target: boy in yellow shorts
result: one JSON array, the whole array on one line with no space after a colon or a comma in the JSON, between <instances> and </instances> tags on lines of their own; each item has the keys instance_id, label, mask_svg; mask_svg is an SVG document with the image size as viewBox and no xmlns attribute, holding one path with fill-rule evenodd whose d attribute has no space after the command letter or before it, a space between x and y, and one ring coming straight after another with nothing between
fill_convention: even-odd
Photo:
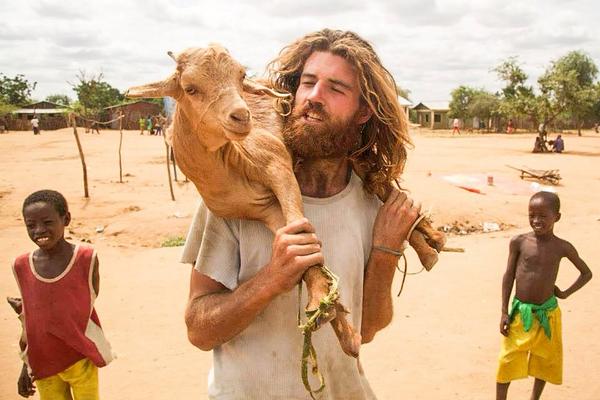
<instances>
[{"instance_id":1,"label":"boy in yellow shorts","mask_svg":"<svg viewBox=\"0 0 600 400\"><path fill-rule=\"evenodd\" d=\"M496 400L506 400L510 381L531 376L535 377L531 399L539 399L546 383L562 384L562 374L561 314L556 298L565 299L586 284L592 277L591 271L570 243L555 236L553 232L554 225L560 218L560 200L556 194L547 192L539 192L531 197L529 204L529 222L533 231L511 238L507 269L504 275L502 286L502 314L500 324L500 332L504 336L499 359L496 396ZM567 289L562 291L555 284L560 262L563 257L568 258L580 272L578 279ZM516 282L516 293L509 313L508 305L514 282Z\"/></svg>"}]
</instances>

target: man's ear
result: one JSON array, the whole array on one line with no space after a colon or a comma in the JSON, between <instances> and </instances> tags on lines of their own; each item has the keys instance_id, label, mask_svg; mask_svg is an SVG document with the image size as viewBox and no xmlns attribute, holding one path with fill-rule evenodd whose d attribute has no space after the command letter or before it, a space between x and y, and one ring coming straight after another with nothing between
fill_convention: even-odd
<instances>
[{"instance_id":1,"label":"man's ear","mask_svg":"<svg viewBox=\"0 0 600 400\"><path fill-rule=\"evenodd\" d=\"M367 104L361 102L357 118L357 123L360 125L365 123L369 121L373 114L373 112Z\"/></svg>"},{"instance_id":2,"label":"man's ear","mask_svg":"<svg viewBox=\"0 0 600 400\"><path fill-rule=\"evenodd\" d=\"M560 211L557 215L555 222L558 222L559 221L561 217L561 214Z\"/></svg>"}]
</instances>

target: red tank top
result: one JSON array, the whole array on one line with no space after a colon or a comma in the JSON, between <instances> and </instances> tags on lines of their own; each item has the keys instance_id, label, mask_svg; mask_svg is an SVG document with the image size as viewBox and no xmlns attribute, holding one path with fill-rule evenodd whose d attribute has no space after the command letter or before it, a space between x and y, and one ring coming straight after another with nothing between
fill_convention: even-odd
<instances>
[{"instance_id":1,"label":"red tank top","mask_svg":"<svg viewBox=\"0 0 600 400\"><path fill-rule=\"evenodd\" d=\"M92 247L77 245L67 267L59 276L50 279L41 277L35 270L33 263L33 253L21 255L14 261L13 270L23 298L23 314L25 322L25 335L27 342L26 354L27 362L35 378L40 379L57 374L83 358L88 358L98 367L104 366L113 359L110 346L103 335L98 317L94 308L95 295L92 283L92 275L96 254Z\"/></svg>"}]
</instances>

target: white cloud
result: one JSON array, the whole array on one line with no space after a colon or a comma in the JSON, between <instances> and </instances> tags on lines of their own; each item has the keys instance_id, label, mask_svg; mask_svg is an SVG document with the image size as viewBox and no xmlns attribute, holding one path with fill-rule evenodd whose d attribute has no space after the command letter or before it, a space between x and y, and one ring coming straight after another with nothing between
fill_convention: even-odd
<instances>
[{"instance_id":1,"label":"white cloud","mask_svg":"<svg viewBox=\"0 0 600 400\"><path fill-rule=\"evenodd\" d=\"M21 73L38 84L34 95L40 99L51 93L73 94L67 81L73 81L80 69L91 73L103 72L107 81L123 91L129 86L165 78L173 69L173 62L165 55L168 50L176 51L217 41L227 47L240 62L259 74L284 46L303 34L326 27L353 30L371 42L386 66L394 75L400 85L411 90L413 100L447 100L451 90L462 84L496 90L500 85L491 69L509 56L518 54L533 83L552 61L574 49L585 50L600 66L600 25L597 21L600 5L592 0L575 1L461 0L383 0L368 2L355 0L307 1L269 0L260 3L241 0L214 1L176 0L93 0L84 2L72 0L5 0L0 11L0 45L2 49L0 72L10 76Z\"/></svg>"}]
</instances>

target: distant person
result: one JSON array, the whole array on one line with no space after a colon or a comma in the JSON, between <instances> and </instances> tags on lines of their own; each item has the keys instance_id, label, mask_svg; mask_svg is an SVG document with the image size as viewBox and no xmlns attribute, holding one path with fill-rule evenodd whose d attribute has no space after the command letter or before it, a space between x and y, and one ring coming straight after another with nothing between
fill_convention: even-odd
<instances>
[{"instance_id":1,"label":"distant person","mask_svg":"<svg viewBox=\"0 0 600 400\"><path fill-rule=\"evenodd\" d=\"M154 129L155 131L155 135L162 136L163 123L163 117L159 115L156 118Z\"/></svg>"},{"instance_id":2,"label":"distant person","mask_svg":"<svg viewBox=\"0 0 600 400\"><path fill-rule=\"evenodd\" d=\"M594 126L595 133L599 133L600 125L600 123L596 122Z\"/></svg>"},{"instance_id":3,"label":"distant person","mask_svg":"<svg viewBox=\"0 0 600 400\"><path fill-rule=\"evenodd\" d=\"M109 343L105 339L94 305L99 289L99 262L93 247L71 244L64 239L64 231L71 219L66 200L60 193L50 190L42 190L33 193L25 199L22 209L23 218L29 237L39 247L35 251L18 256L13 263L13 271L23 300L12 298L8 300L20 314L24 334L20 343L24 362L18 382L18 393L24 397L32 396L37 388L41 400L94 400L99 398L98 381L98 368L106 365L113 359Z\"/></svg>"},{"instance_id":4,"label":"distant person","mask_svg":"<svg viewBox=\"0 0 600 400\"><path fill-rule=\"evenodd\" d=\"M459 128L460 122L458 118L454 118L453 123L453 127L452 134L456 133L460 134L460 130Z\"/></svg>"},{"instance_id":5,"label":"distant person","mask_svg":"<svg viewBox=\"0 0 600 400\"><path fill-rule=\"evenodd\" d=\"M564 142L561 135L559 134L555 140L552 145L552 151L558 153L562 153L564 150Z\"/></svg>"},{"instance_id":6,"label":"distant person","mask_svg":"<svg viewBox=\"0 0 600 400\"><path fill-rule=\"evenodd\" d=\"M533 150L531 152L536 153L549 152L549 150L546 144L546 141L541 138L543 137L537 136L536 136Z\"/></svg>"},{"instance_id":7,"label":"distant person","mask_svg":"<svg viewBox=\"0 0 600 400\"><path fill-rule=\"evenodd\" d=\"M565 299L585 285L592 277L592 273L584 261L580 258L576 249L568 242L555 236L553 232L554 225L560 218L560 200L556 194L548 192L538 192L531 197L529 204L529 222L533 231L513 237L510 242L507 270L504 275L502 285L502 312L500 324L500 333L504 336L501 349L497 374L497 400L506 400L510 381L531 376L535 378L531 399L539 399L546 383L562 384L562 365L561 312L556 298ZM561 259L566 257L579 270L580 274L576 281L564 291L555 285ZM515 295L509 312L508 306L510 295L515 281L516 287Z\"/></svg>"},{"instance_id":8,"label":"distant person","mask_svg":"<svg viewBox=\"0 0 600 400\"><path fill-rule=\"evenodd\" d=\"M39 119L34 115L32 119L30 121L33 131L34 135L36 135L40 134L39 123Z\"/></svg>"},{"instance_id":9,"label":"distant person","mask_svg":"<svg viewBox=\"0 0 600 400\"><path fill-rule=\"evenodd\" d=\"M90 128L92 134L93 134L95 130L97 134L100 134L99 127L99 123L97 121L93 121Z\"/></svg>"},{"instance_id":10,"label":"distant person","mask_svg":"<svg viewBox=\"0 0 600 400\"><path fill-rule=\"evenodd\" d=\"M154 135L153 128L153 123L152 119L150 115L148 115L146 119L146 128L148 131L150 135Z\"/></svg>"},{"instance_id":11,"label":"distant person","mask_svg":"<svg viewBox=\"0 0 600 400\"><path fill-rule=\"evenodd\" d=\"M140 130L140 135L143 135L146 125L146 119L144 117L140 117L138 121Z\"/></svg>"},{"instance_id":12,"label":"distant person","mask_svg":"<svg viewBox=\"0 0 600 400\"><path fill-rule=\"evenodd\" d=\"M507 129L506 133L508 134L512 134L514 131L514 126L512 118L511 120L510 118L507 125Z\"/></svg>"}]
</instances>

